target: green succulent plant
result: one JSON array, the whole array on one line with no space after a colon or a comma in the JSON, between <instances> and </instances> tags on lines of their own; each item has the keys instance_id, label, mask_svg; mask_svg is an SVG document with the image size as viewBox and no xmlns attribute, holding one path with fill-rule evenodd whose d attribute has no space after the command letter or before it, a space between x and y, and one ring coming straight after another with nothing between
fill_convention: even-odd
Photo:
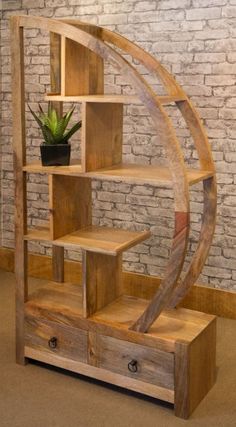
<instances>
[{"instance_id":1,"label":"green succulent plant","mask_svg":"<svg viewBox=\"0 0 236 427\"><path fill-rule=\"evenodd\" d=\"M46 114L39 103L39 110L40 110L38 115L33 111L28 104L29 109L39 126L42 132L44 140L47 145L63 144L67 144L70 138L76 131L80 129L82 122L80 121L73 125L70 130L66 131L66 129L69 123L74 111L75 106L71 109L64 115L60 117L55 109L51 107L50 102L48 105L48 111Z\"/></svg>"}]
</instances>

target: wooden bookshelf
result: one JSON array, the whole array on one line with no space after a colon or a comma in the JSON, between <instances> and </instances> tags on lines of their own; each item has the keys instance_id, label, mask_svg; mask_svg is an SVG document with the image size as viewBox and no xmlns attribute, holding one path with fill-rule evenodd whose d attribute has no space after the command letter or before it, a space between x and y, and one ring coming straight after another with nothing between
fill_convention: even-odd
<instances>
[{"instance_id":1,"label":"wooden bookshelf","mask_svg":"<svg viewBox=\"0 0 236 427\"><path fill-rule=\"evenodd\" d=\"M185 93L168 71L152 56L122 36L106 29L75 20L58 20L23 15L11 17L12 78L13 102L13 133L15 168L16 229L15 258L16 286L16 361L24 365L27 359L34 359L173 403L176 416L187 418L212 387L215 379L216 321L214 316L179 308L179 304L197 279L205 263L213 237L216 218L216 189L215 170L209 143L198 113ZM164 274L153 300L143 300L137 289L137 297L126 296L122 277L122 253L152 236L149 231L136 231L92 225L92 179L104 181L122 181L140 185L145 184L173 189L174 207L174 228L172 245ZM44 99L51 102L61 115L64 102L82 103L81 158L71 162L70 166L43 167L39 162L27 163L25 123L24 58L24 28L37 28L50 33L50 69L51 91ZM142 103L151 117L157 135L165 150L167 167L155 165L127 164L122 161L123 143L123 105ZM48 227L27 228L27 173L47 174L49 187ZM32 241L52 244L52 279L33 293L28 293L27 274L28 244ZM203 191L203 213L198 245L185 274L182 270L188 249L191 214L189 198L190 186L202 181ZM187 169L174 126L165 108L168 104L178 108L191 134L199 159L199 169ZM108 60L126 77L136 95L104 94L104 60ZM80 284L65 283L64 278L64 248L82 248L82 279ZM157 95L134 67L120 55L121 50L145 67L163 86L163 96Z\"/></svg>"}]
</instances>

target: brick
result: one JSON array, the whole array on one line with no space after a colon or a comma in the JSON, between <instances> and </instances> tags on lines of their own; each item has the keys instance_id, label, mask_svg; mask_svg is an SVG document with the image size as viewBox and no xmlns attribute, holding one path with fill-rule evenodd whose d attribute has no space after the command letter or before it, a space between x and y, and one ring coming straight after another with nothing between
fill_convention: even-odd
<instances>
[{"instance_id":1,"label":"brick","mask_svg":"<svg viewBox=\"0 0 236 427\"><path fill-rule=\"evenodd\" d=\"M191 2L190 0L161 0L160 2L159 0L158 8L161 9L168 9L166 10L173 9L184 9L190 6Z\"/></svg>"},{"instance_id":2,"label":"brick","mask_svg":"<svg viewBox=\"0 0 236 427\"><path fill-rule=\"evenodd\" d=\"M94 15L101 14L102 12L102 6L100 5L93 5L93 7L89 6L81 5L75 8L75 15Z\"/></svg>"},{"instance_id":3,"label":"brick","mask_svg":"<svg viewBox=\"0 0 236 427\"><path fill-rule=\"evenodd\" d=\"M232 109L224 108L225 109L221 109L219 113L219 117L225 119L231 120L235 120L236 118L236 109Z\"/></svg>"},{"instance_id":4,"label":"brick","mask_svg":"<svg viewBox=\"0 0 236 427\"><path fill-rule=\"evenodd\" d=\"M39 8L43 8L44 6L44 0L22 0L22 6L26 8L32 8L36 7Z\"/></svg>"},{"instance_id":5,"label":"brick","mask_svg":"<svg viewBox=\"0 0 236 427\"><path fill-rule=\"evenodd\" d=\"M224 39L228 37L228 31L226 30L203 30L205 31L200 31L196 33L195 38L198 39L206 40L215 39Z\"/></svg>"},{"instance_id":6,"label":"brick","mask_svg":"<svg viewBox=\"0 0 236 427\"><path fill-rule=\"evenodd\" d=\"M216 86L229 86L234 85L235 81L236 80L232 77L226 76L219 75L215 76L206 76L205 80L205 84L207 85Z\"/></svg>"},{"instance_id":7,"label":"brick","mask_svg":"<svg viewBox=\"0 0 236 427\"><path fill-rule=\"evenodd\" d=\"M194 57L194 61L196 62L200 62L204 63L208 62L213 63L220 63L225 61L226 55L225 53L196 53Z\"/></svg>"},{"instance_id":8,"label":"brick","mask_svg":"<svg viewBox=\"0 0 236 427\"><path fill-rule=\"evenodd\" d=\"M227 4L227 0L194 0L193 1L192 3L193 7L205 7L207 8L211 6L222 6Z\"/></svg>"},{"instance_id":9,"label":"brick","mask_svg":"<svg viewBox=\"0 0 236 427\"><path fill-rule=\"evenodd\" d=\"M226 7L224 8L223 8L222 12L222 16L224 17L231 18L235 18L236 16L236 7Z\"/></svg>"},{"instance_id":10,"label":"brick","mask_svg":"<svg viewBox=\"0 0 236 427\"><path fill-rule=\"evenodd\" d=\"M213 52L227 52L234 51L236 48L236 40L232 39L231 40L227 39L225 40L220 40L214 41L216 40L210 40L205 42L205 49L208 53L208 51Z\"/></svg>"},{"instance_id":11,"label":"brick","mask_svg":"<svg viewBox=\"0 0 236 427\"><path fill-rule=\"evenodd\" d=\"M72 16L73 14L74 9L71 7L62 7L57 9L56 8L55 17L63 17Z\"/></svg>"},{"instance_id":12,"label":"brick","mask_svg":"<svg viewBox=\"0 0 236 427\"><path fill-rule=\"evenodd\" d=\"M128 22L130 23L134 23L153 22L157 22L159 18L159 12L157 11L149 11L147 12L135 12L131 14L129 14L128 18Z\"/></svg>"},{"instance_id":13,"label":"brick","mask_svg":"<svg viewBox=\"0 0 236 427\"><path fill-rule=\"evenodd\" d=\"M134 6L134 10L137 11L142 11L155 10L157 6L156 1L154 0L150 0L152 1L141 1L137 2Z\"/></svg>"},{"instance_id":14,"label":"brick","mask_svg":"<svg viewBox=\"0 0 236 427\"><path fill-rule=\"evenodd\" d=\"M216 7L211 7L213 8L203 8L191 9L186 11L186 19L189 20L194 20L211 19L215 19L220 18L221 14L221 9Z\"/></svg>"},{"instance_id":15,"label":"brick","mask_svg":"<svg viewBox=\"0 0 236 427\"><path fill-rule=\"evenodd\" d=\"M222 64L217 64L212 66L212 70L213 74L222 74L224 75L231 74L235 75L236 73L236 65L234 64L224 63L220 63Z\"/></svg>"},{"instance_id":16,"label":"brick","mask_svg":"<svg viewBox=\"0 0 236 427\"><path fill-rule=\"evenodd\" d=\"M109 25L114 24L118 25L119 24L123 24L127 23L127 15L125 14L114 14L116 15L109 14L105 14L100 16L99 17L99 24L102 25Z\"/></svg>"}]
</instances>

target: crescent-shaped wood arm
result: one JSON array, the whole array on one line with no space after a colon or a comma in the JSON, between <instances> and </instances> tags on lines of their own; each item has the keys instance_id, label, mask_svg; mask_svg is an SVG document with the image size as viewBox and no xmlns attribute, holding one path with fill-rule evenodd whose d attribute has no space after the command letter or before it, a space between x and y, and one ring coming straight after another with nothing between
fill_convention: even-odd
<instances>
[{"instance_id":1,"label":"crescent-shaped wood arm","mask_svg":"<svg viewBox=\"0 0 236 427\"><path fill-rule=\"evenodd\" d=\"M160 285L156 293L144 312L136 322L132 326L130 329L140 332L147 332L153 323L157 318L168 303L174 289L179 278L185 258L186 251L189 233L189 212L175 212L175 229L173 241L170 258L166 270L165 276Z\"/></svg>"},{"instance_id":2,"label":"crescent-shaped wood arm","mask_svg":"<svg viewBox=\"0 0 236 427\"><path fill-rule=\"evenodd\" d=\"M204 205L202 225L199 240L198 246L190 264L187 272L184 278L176 287L169 301L168 306L170 308L176 307L182 300L196 281L200 274L207 258L214 233L215 228L216 216L216 207L217 203L216 194L216 182L215 177L211 177L213 178L209 178L203 182L204 190Z\"/></svg>"}]
</instances>

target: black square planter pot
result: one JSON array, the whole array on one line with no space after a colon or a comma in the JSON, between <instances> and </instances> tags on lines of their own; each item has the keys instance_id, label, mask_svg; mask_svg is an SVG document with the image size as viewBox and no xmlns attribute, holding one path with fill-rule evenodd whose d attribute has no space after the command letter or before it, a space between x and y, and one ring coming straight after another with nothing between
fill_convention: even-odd
<instances>
[{"instance_id":1,"label":"black square planter pot","mask_svg":"<svg viewBox=\"0 0 236 427\"><path fill-rule=\"evenodd\" d=\"M42 165L45 166L62 166L69 165L70 163L70 156L71 148L70 144L52 144L54 145L41 144L40 147Z\"/></svg>"}]
</instances>

